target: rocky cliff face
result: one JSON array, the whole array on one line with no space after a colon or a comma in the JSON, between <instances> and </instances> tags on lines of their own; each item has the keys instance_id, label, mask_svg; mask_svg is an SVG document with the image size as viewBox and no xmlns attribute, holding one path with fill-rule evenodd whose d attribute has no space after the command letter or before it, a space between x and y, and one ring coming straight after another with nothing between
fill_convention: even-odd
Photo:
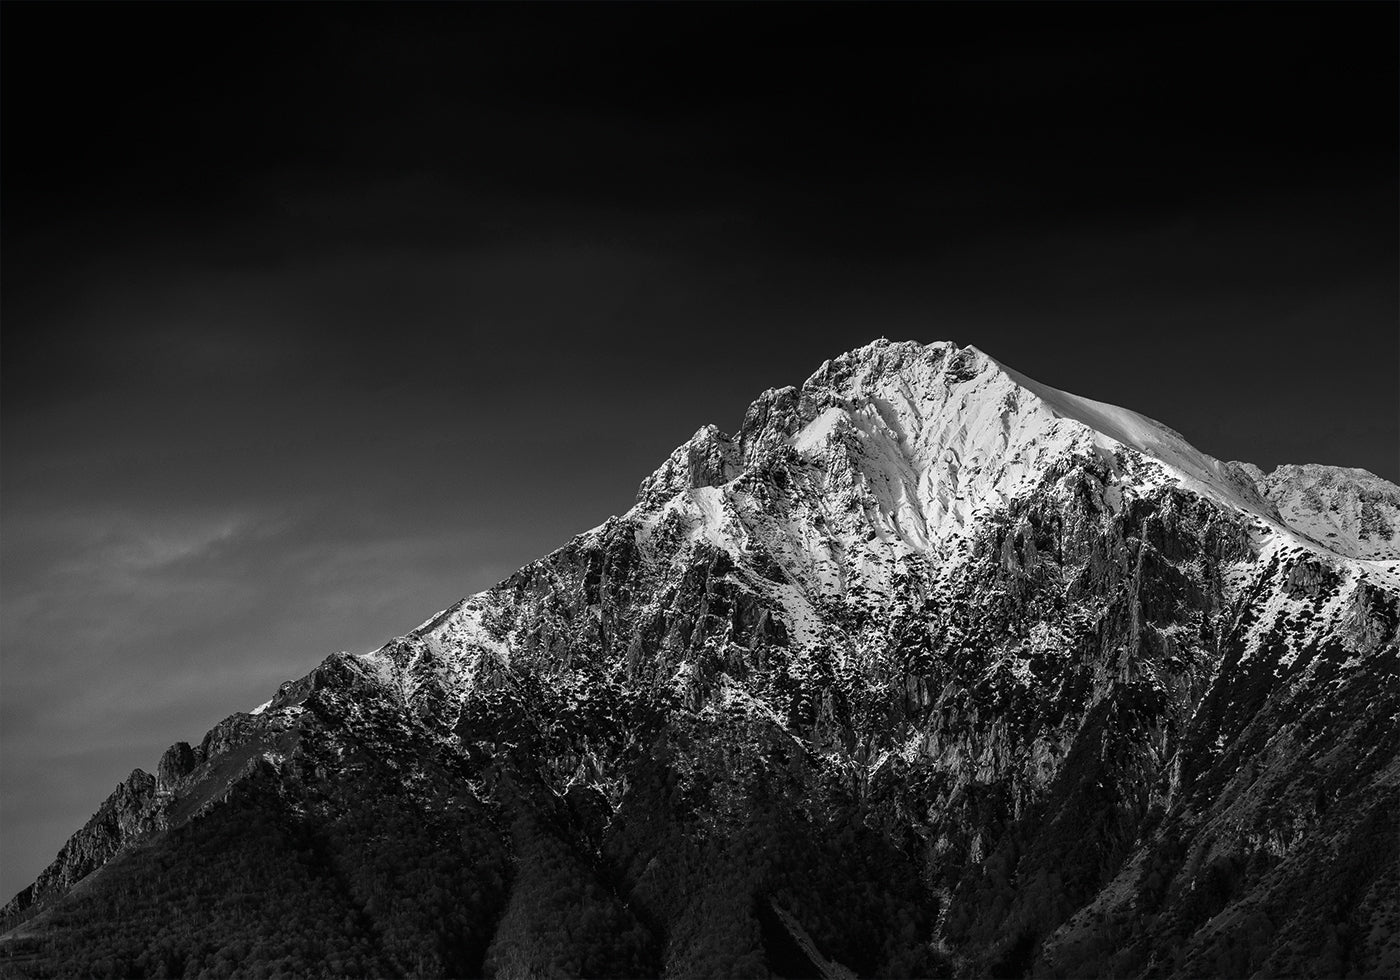
<instances>
[{"instance_id":1,"label":"rocky cliff face","mask_svg":"<svg viewBox=\"0 0 1400 980\"><path fill-rule=\"evenodd\" d=\"M35 882L23 890L6 906L5 911L22 910L61 897L87 876L110 860L128 842L165 826L153 804L155 796L155 779L138 768L119 784L90 820L67 841L52 864L42 872Z\"/></svg>"},{"instance_id":2,"label":"rocky cliff face","mask_svg":"<svg viewBox=\"0 0 1400 980\"><path fill-rule=\"evenodd\" d=\"M537 888L531 857L565 841L628 941L624 970L681 975L749 974L1196 975L1205 972L1378 972L1395 962L1400 590L1393 530L1397 489L1361 471L1285 467L1272 474L1210 459L1156 421L1037 384L972 348L878 342L827 363L801 386L764 392L733 435L704 427L642 484L635 507L363 658L338 653L254 712L225 720L196 747L175 745L154 777L134 773L37 882L5 907L12 917L61 904L71 886L132 843L198 824L253 778L332 797L373 776L428 810L462 798L513 856L515 890ZM476 931L494 937L471 971L589 973L585 959L537 962L543 926L509 893Z\"/></svg>"}]
</instances>

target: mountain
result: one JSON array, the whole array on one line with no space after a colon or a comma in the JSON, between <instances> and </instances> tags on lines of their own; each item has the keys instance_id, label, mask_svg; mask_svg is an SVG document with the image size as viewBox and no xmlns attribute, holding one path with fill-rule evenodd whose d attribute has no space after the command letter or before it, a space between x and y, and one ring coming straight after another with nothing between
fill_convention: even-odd
<instances>
[{"instance_id":1,"label":"mountain","mask_svg":"<svg viewBox=\"0 0 1400 980\"><path fill-rule=\"evenodd\" d=\"M635 506L367 655L335 654L252 711L229 716L195 745L172 746L153 775L133 772L32 885L9 902L0 962L19 975L170 975L807 976L1392 976L1400 966L1400 564L1395 551L1397 488L1363 471L1314 466L1260 469L1213 459L1155 420L1035 383L971 347L879 341L825 363L802 385L763 392L733 435L705 426L642 482Z\"/></svg>"}]
</instances>

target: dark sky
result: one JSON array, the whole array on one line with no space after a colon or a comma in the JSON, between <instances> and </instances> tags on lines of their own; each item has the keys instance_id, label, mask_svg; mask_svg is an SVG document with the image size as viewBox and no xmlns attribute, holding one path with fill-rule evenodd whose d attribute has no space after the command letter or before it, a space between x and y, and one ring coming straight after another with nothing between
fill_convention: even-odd
<instances>
[{"instance_id":1,"label":"dark sky","mask_svg":"<svg viewBox=\"0 0 1400 980\"><path fill-rule=\"evenodd\" d=\"M164 747L258 702L338 648L362 653L630 505L637 483L703 422L731 429L763 388L799 382L825 359L877 337L971 342L1037 380L1156 416L1220 458L1357 465L1400 480L1400 337L1397 333L1397 5L558 6L4 5L3 9L3 350L0 354L0 902L29 881L131 767L153 767Z\"/></svg>"}]
</instances>

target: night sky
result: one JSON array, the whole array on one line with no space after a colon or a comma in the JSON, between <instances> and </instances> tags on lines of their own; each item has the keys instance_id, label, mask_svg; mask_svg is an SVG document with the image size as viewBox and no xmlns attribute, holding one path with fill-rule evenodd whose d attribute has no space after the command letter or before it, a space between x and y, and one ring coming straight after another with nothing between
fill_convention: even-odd
<instances>
[{"instance_id":1,"label":"night sky","mask_svg":"<svg viewBox=\"0 0 1400 980\"><path fill-rule=\"evenodd\" d=\"M153 768L163 748L255 704L338 648L363 653L630 505L639 481L704 422L732 430L763 388L800 382L825 359L879 337L972 343L1036 380L1155 416L1219 458L1355 465L1400 480L1400 335L1397 331L1397 5L768 6L95 6L6 3L3 15L3 349L0 356L0 902L27 883L132 767Z\"/></svg>"}]
</instances>

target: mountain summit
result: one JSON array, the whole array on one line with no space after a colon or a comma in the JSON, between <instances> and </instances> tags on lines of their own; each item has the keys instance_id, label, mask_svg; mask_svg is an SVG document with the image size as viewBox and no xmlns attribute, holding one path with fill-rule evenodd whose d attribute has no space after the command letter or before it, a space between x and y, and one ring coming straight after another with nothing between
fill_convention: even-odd
<instances>
[{"instance_id":1,"label":"mountain summit","mask_svg":"<svg viewBox=\"0 0 1400 980\"><path fill-rule=\"evenodd\" d=\"M1273 471L1212 459L1151 418L1035 383L972 347L878 341L825 363L800 386L764 391L733 435L705 426L642 482L634 507L367 655L335 654L251 712L230 715L195 745L175 744L152 774L132 772L36 882L9 903L0 963L19 973L580 976L1015 976L1384 975L1400 969L1397 855L1400 767L1400 490L1364 471L1310 465Z\"/></svg>"}]
</instances>

